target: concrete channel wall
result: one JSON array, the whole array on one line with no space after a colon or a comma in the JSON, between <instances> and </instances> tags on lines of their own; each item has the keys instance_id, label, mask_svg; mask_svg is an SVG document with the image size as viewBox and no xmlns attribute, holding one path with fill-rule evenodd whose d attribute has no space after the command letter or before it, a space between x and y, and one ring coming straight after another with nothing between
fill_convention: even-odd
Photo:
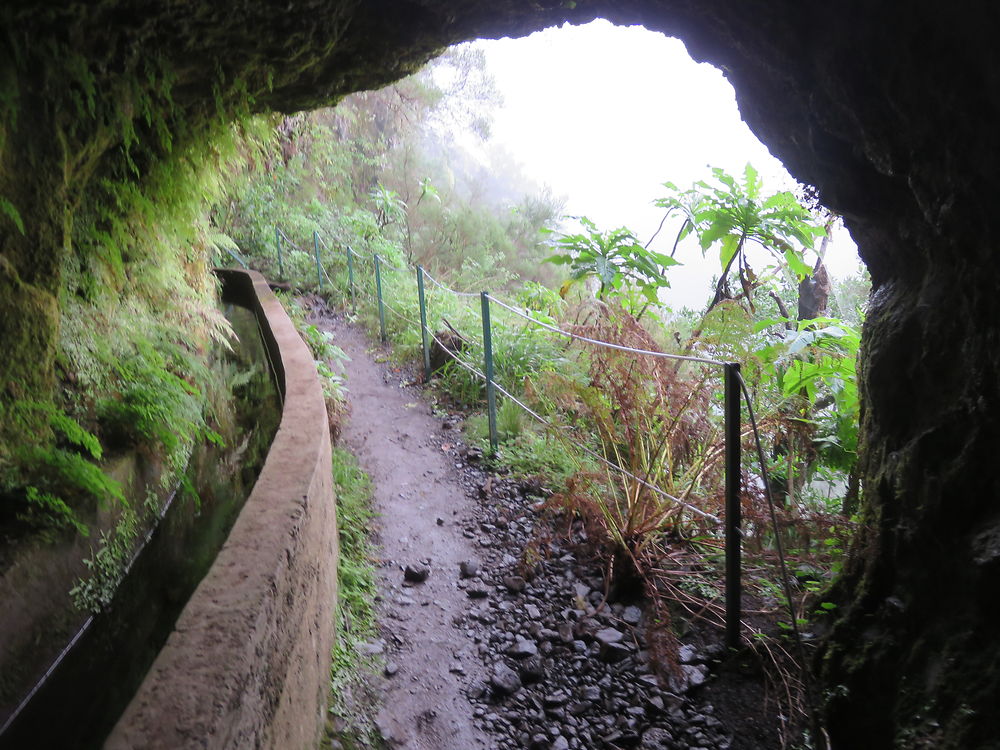
<instances>
[{"instance_id":1,"label":"concrete channel wall","mask_svg":"<svg viewBox=\"0 0 1000 750\"><path fill-rule=\"evenodd\" d=\"M336 601L337 527L331 472L331 449L324 401L310 353L262 276L254 272L221 270L225 299L255 310L284 400L281 422L259 477L217 560L184 609L168 641L104 746L109 749L256 748L295 750L316 746L325 713Z\"/></svg>"}]
</instances>

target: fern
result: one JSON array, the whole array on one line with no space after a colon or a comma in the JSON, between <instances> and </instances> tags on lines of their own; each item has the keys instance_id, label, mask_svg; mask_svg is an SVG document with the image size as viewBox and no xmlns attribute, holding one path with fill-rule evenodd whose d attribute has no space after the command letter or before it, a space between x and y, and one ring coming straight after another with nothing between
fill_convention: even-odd
<instances>
[{"instance_id":1,"label":"fern","mask_svg":"<svg viewBox=\"0 0 1000 750\"><path fill-rule=\"evenodd\" d=\"M76 421L65 414L57 411L53 408L49 415L50 425L71 443L86 450L89 455L98 460L102 459L103 451L102 446L95 436L81 427Z\"/></svg>"},{"instance_id":2,"label":"fern","mask_svg":"<svg viewBox=\"0 0 1000 750\"><path fill-rule=\"evenodd\" d=\"M123 504L127 504L121 485L103 473L99 467L79 454L56 448L45 449L34 445L25 451L28 465L32 473L37 475L38 482L44 489L61 495L82 496L92 499L101 507L108 507L109 500L116 500Z\"/></svg>"},{"instance_id":3,"label":"fern","mask_svg":"<svg viewBox=\"0 0 1000 750\"><path fill-rule=\"evenodd\" d=\"M7 199L0 197L0 211L8 217L15 225L21 234L25 235L25 229L23 221L16 207Z\"/></svg>"},{"instance_id":4,"label":"fern","mask_svg":"<svg viewBox=\"0 0 1000 750\"><path fill-rule=\"evenodd\" d=\"M82 536L89 536L89 530L87 526L78 520L74 512L61 498L32 486L28 486L26 492L27 508L21 512L16 514L18 520L37 527L59 529L72 528Z\"/></svg>"}]
</instances>

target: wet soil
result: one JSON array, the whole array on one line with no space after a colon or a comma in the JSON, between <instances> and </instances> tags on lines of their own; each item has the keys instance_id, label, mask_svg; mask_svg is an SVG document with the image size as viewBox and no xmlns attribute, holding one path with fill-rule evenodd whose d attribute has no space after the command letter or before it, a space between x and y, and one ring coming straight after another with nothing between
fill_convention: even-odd
<instances>
[{"instance_id":1,"label":"wet soil","mask_svg":"<svg viewBox=\"0 0 1000 750\"><path fill-rule=\"evenodd\" d=\"M476 606L458 585L460 563L476 556L472 541L463 536L460 528L472 519L476 507L459 480L450 446L456 442L420 396L404 384L407 377L373 361L383 358L360 331L329 318L322 326L334 332L336 342L352 359L345 364L352 414L340 437L372 480L375 506L380 518L376 533L382 556L378 572L380 597L378 605L381 641L372 647L384 651L390 676L382 678L383 708L376 722L388 744L421 750L470 750L491 745L471 721L471 708L465 694L469 680L482 676L473 657L473 642L457 635L451 620ZM404 579L405 567L429 569L425 582L412 584Z\"/></svg>"}]
</instances>

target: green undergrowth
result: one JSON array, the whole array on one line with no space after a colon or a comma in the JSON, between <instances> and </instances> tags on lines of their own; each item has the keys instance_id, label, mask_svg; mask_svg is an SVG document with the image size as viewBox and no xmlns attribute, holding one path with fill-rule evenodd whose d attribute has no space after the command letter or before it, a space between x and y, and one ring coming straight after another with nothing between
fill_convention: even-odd
<instances>
[{"instance_id":1,"label":"green undergrowth","mask_svg":"<svg viewBox=\"0 0 1000 750\"><path fill-rule=\"evenodd\" d=\"M544 483L550 490L557 491L564 489L566 483L588 460L568 445L566 441L535 425L527 423L529 418L512 402L505 401L498 407L497 424L499 441L496 461L510 468L514 476L523 479L536 479ZM484 454L489 452L489 433L488 418L485 413L473 413L466 418L463 431L467 441L482 450Z\"/></svg>"},{"instance_id":2,"label":"green undergrowth","mask_svg":"<svg viewBox=\"0 0 1000 750\"><path fill-rule=\"evenodd\" d=\"M333 335L306 321L306 312L299 299L293 294L278 291L277 296L303 340L312 354L321 385L327 410L332 440L336 441L347 408L345 379L342 373L344 360L349 359L345 352L333 342Z\"/></svg>"},{"instance_id":3,"label":"green undergrowth","mask_svg":"<svg viewBox=\"0 0 1000 750\"><path fill-rule=\"evenodd\" d=\"M94 489L102 458L136 448L176 471L185 463L195 440L218 438L211 423L208 362L213 345L228 346L233 335L217 304L219 285L209 270L217 263L218 249L208 240L212 233L207 203L221 187L228 164L239 158L248 134L240 127L220 126L209 140L174 150L173 156L138 174L127 162L98 178L74 218L68 251L61 254L57 329L54 358L55 387L51 391L0 401L0 517L9 535L54 537L67 531L86 534L86 518L93 504L123 503L122 492L107 481L96 498Z\"/></svg>"},{"instance_id":4,"label":"green undergrowth","mask_svg":"<svg viewBox=\"0 0 1000 750\"><path fill-rule=\"evenodd\" d=\"M372 492L370 480L351 453L337 446L333 450L332 470L337 500L339 541L338 584L338 602L336 614L336 639L332 654L330 705L326 730L321 748L372 748L381 747L374 721L377 710L376 697L370 687L370 675L377 667L372 657L363 653L362 645L374 639L376 631L374 603L376 594L375 553L370 534L375 515L372 506Z\"/></svg>"}]
</instances>

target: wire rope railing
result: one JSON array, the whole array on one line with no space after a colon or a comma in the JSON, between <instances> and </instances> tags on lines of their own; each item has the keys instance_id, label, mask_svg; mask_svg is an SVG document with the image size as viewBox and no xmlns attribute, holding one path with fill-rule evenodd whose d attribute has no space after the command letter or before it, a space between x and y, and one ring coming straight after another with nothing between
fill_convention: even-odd
<instances>
[{"instance_id":1,"label":"wire rope railing","mask_svg":"<svg viewBox=\"0 0 1000 750\"><path fill-rule=\"evenodd\" d=\"M431 333L431 338L440 346L445 355L449 357L461 367L478 378L485 381L486 375L473 365L468 363L460 357L435 335Z\"/></svg>"},{"instance_id":2,"label":"wire rope railing","mask_svg":"<svg viewBox=\"0 0 1000 750\"><path fill-rule=\"evenodd\" d=\"M391 271L399 273L408 273L411 269L403 268L399 267L389 263L385 259L380 257L380 262L382 267Z\"/></svg>"},{"instance_id":3,"label":"wire rope railing","mask_svg":"<svg viewBox=\"0 0 1000 750\"><path fill-rule=\"evenodd\" d=\"M723 372L725 453L725 512L717 515L673 495L649 480L611 460L577 438L572 444L585 455L677 507L717 526L722 525L725 533L726 643L735 647L740 641L741 595L740 567L741 527L740 364L706 357L677 354L630 346L566 330L485 292L464 292L449 287L419 265L398 267L376 253L359 253L347 245L343 251L347 272L347 291L356 309L359 296L374 303L378 318L380 340L387 343L386 312L420 331L425 383L431 378L431 347L432 341L443 354L485 385L490 450L496 452L499 448L496 398L497 392L555 435L566 435L570 427L558 425L528 405L497 380L494 372L493 327L490 317L491 304L559 337L636 356L687 362L720 368ZM461 339L482 349L482 369L466 361L435 333L428 323L428 282L434 288L459 299L479 298L482 339L463 334L442 316L444 323ZM383 270L391 272L396 280L411 272L415 274L419 321L385 300ZM337 285L322 261L321 245L332 258L338 253L318 231L313 231L312 243L316 269L316 286L321 292L324 280L334 290ZM282 241L302 254L307 252L276 226L275 237L278 253L279 273L283 273Z\"/></svg>"},{"instance_id":4,"label":"wire rope railing","mask_svg":"<svg viewBox=\"0 0 1000 750\"><path fill-rule=\"evenodd\" d=\"M397 310L387 302L383 302L384 308L401 320L415 327L419 327L420 323L409 316Z\"/></svg>"},{"instance_id":5,"label":"wire rope railing","mask_svg":"<svg viewBox=\"0 0 1000 750\"><path fill-rule=\"evenodd\" d=\"M664 490L609 460L581 442L576 442L576 447L591 457L647 489L672 502L678 506L718 525L723 523L722 519L674 496ZM569 431L566 426L558 426L540 415L516 397L501 385L496 384L496 389L530 416L544 426L557 432Z\"/></svg>"},{"instance_id":6,"label":"wire rope railing","mask_svg":"<svg viewBox=\"0 0 1000 750\"><path fill-rule=\"evenodd\" d=\"M434 278L425 268L418 267L422 269L423 276L433 284L439 288L454 295L461 297L474 298L478 298L480 293L464 292L452 289Z\"/></svg>"},{"instance_id":7,"label":"wire rope railing","mask_svg":"<svg viewBox=\"0 0 1000 750\"><path fill-rule=\"evenodd\" d=\"M728 363L723 361L699 357L639 349L596 339L566 331L558 327L537 319L491 295L487 295L491 301L513 313L543 328L572 340L579 341L611 349L659 358L693 362L717 366L724 366Z\"/></svg>"}]
</instances>

